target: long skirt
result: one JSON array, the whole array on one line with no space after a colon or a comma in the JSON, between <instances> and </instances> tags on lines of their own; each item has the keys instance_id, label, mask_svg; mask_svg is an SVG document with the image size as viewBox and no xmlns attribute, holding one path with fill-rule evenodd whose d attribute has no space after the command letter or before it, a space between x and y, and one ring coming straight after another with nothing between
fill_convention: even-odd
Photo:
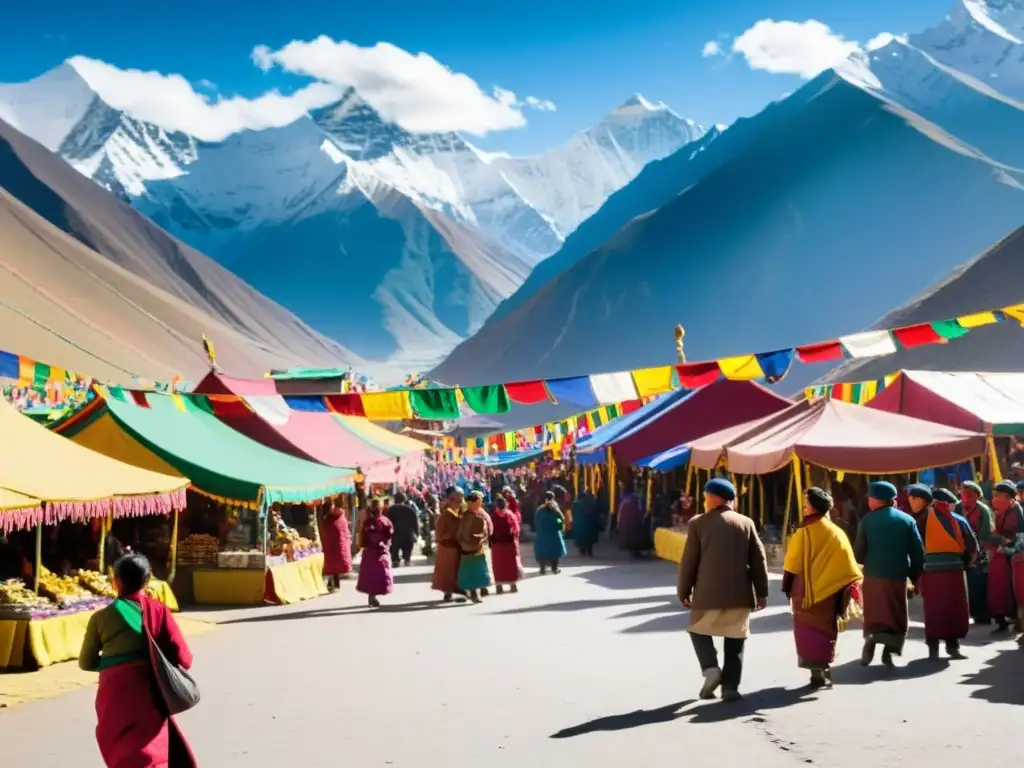
<instances>
[{"instance_id":1,"label":"long skirt","mask_svg":"<svg viewBox=\"0 0 1024 768\"><path fill-rule=\"evenodd\" d=\"M463 554L458 568L458 588L464 591L480 589L490 586L492 582L490 568L486 554L468 555Z\"/></svg>"},{"instance_id":2,"label":"long skirt","mask_svg":"<svg viewBox=\"0 0 1024 768\"><path fill-rule=\"evenodd\" d=\"M987 572L981 567L976 565L969 568L966 573L971 617L977 622L988 622L990 618L988 607L988 595Z\"/></svg>"},{"instance_id":3,"label":"long skirt","mask_svg":"<svg viewBox=\"0 0 1024 768\"><path fill-rule=\"evenodd\" d=\"M327 576L341 576L349 573L352 569L352 556L351 539L347 519L342 515L335 518L328 517L319 524L319 529L324 559L323 573Z\"/></svg>"},{"instance_id":4,"label":"long skirt","mask_svg":"<svg viewBox=\"0 0 1024 768\"><path fill-rule=\"evenodd\" d=\"M498 584L513 584L522 578L523 572L519 542L517 540L509 542L494 542L491 546L494 581Z\"/></svg>"},{"instance_id":5,"label":"long skirt","mask_svg":"<svg viewBox=\"0 0 1024 768\"><path fill-rule=\"evenodd\" d=\"M796 646L799 667L812 670L827 670L834 661L839 630L840 611L844 611L846 590L818 602L806 609L802 607L803 597L802 577L797 577L794 586L792 604L794 627L794 638Z\"/></svg>"},{"instance_id":6,"label":"long skirt","mask_svg":"<svg viewBox=\"0 0 1024 768\"><path fill-rule=\"evenodd\" d=\"M895 655L901 655L909 625L907 594L907 581L903 579L889 579L865 575L863 582L864 637L882 645Z\"/></svg>"},{"instance_id":7,"label":"long skirt","mask_svg":"<svg viewBox=\"0 0 1024 768\"><path fill-rule=\"evenodd\" d=\"M165 715L154 699L152 676L149 659L111 667L100 672L95 704L97 718L96 739L104 763L109 768L192 768L198 764L174 719Z\"/></svg>"},{"instance_id":8,"label":"long skirt","mask_svg":"<svg viewBox=\"0 0 1024 768\"><path fill-rule=\"evenodd\" d=\"M393 591L392 565L389 552L374 553L364 550L359 567L359 573L356 588L358 592L372 596L386 595Z\"/></svg>"},{"instance_id":9,"label":"long skirt","mask_svg":"<svg viewBox=\"0 0 1024 768\"><path fill-rule=\"evenodd\" d=\"M946 641L962 639L968 635L970 612L966 576L960 569L949 571L928 571L922 574L918 586L923 601L925 632L926 639L930 641Z\"/></svg>"},{"instance_id":10,"label":"long skirt","mask_svg":"<svg viewBox=\"0 0 1024 768\"><path fill-rule=\"evenodd\" d=\"M994 552L990 555L988 578L988 607L991 617L1003 617L1016 620L1017 609L1013 589L1013 579L1010 558L1000 552Z\"/></svg>"},{"instance_id":11,"label":"long skirt","mask_svg":"<svg viewBox=\"0 0 1024 768\"><path fill-rule=\"evenodd\" d=\"M1024 554L1015 554L1012 559L1011 565L1013 577L1013 586L1017 607L1017 622L1024 626Z\"/></svg>"},{"instance_id":12,"label":"long skirt","mask_svg":"<svg viewBox=\"0 0 1024 768\"><path fill-rule=\"evenodd\" d=\"M448 594L459 591L458 578L460 565L461 553L457 547L446 545L439 545L436 551L431 589Z\"/></svg>"}]
</instances>

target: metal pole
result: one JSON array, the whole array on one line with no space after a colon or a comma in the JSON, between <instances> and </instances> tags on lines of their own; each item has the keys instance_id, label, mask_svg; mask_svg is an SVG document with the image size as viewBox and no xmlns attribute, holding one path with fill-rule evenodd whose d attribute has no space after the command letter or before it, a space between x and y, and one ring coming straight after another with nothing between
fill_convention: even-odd
<instances>
[{"instance_id":1,"label":"metal pole","mask_svg":"<svg viewBox=\"0 0 1024 768\"><path fill-rule=\"evenodd\" d=\"M43 525L41 521L37 526L35 544L35 562L33 578L33 590L38 596L40 588L40 580L42 564L42 547Z\"/></svg>"},{"instance_id":2,"label":"metal pole","mask_svg":"<svg viewBox=\"0 0 1024 768\"><path fill-rule=\"evenodd\" d=\"M179 511L174 509L170 548L170 568L167 580L168 585L173 585L176 574L177 552L177 546L179 531Z\"/></svg>"}]
</instances>

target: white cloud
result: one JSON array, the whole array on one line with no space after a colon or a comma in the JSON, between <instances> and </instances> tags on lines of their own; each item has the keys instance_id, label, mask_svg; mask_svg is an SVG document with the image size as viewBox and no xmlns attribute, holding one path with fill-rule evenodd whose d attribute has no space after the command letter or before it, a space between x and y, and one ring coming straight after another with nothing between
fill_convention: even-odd
<instances>
[{"instance_id":1,"label":"white cloud","mask_svg":"<svg viewBox=\"0 0 1024 768\"><path fill-rule=\"evenodd\" d=\"M525 125L524 107L551 111L555 104L533 97L519 98L509 90L495 87L488 93L466 74L454 72L426 53L413 54L386 42L366 47L322 36L310 41L292 41L276 51L260 44L252 52L253 61L265 71L275 66L287 71L337 86L353 86L362 98L385 117L412 131L422 132L456 130L478 135Z\"/></svg>"},{"instance_id":2,"label":"white cloud","mask_svg":"<svg viewBox=\"0 0 1024 768\"><path fill-rule=\"evenodd\" d=\"M272 90L254 99L239 97L220 98L197 93L190 82L181 75L131 69L123 70L99 60L76 56L69 60L84 81L108 104L137 118L170 130L184 131L202 140L217 141L241 129L261 129L285 125L292 122L311 109L328 103L340 95L340 88L330 84L315 82L287 95Z\"/></svg>"},{"instance_id":3,"label":"white cloud","mask_svg":"<svg viewBox=\"0 0 1024 768\"><path fill-rule=\"evenodd\" d=\"M413 131L462 131L476 135L526 125L524 110L555 111L555 103L532 96L519 99L513 92L495 86L488 95L468 75L453 72L426 53L412 54L385 42L368 48L323 37L308 42L294 41L276 51L258 45L252 52L252 61L265 72L276 66L314 81L287 95L273 89L253 98L216 96L216 85L202 78L194 85L181 75L120 68L102 61L76 55L69 61L83 79L108 105L168 130L181 130L202 140L219 141L240 130L278 127L291 123L310 110L340 98L346 86L354 86L365 101L386 117Z\"/></svg>"},{"instance_id":4,"label":"white cloud","mask_svg":"<svg viewBox=\"0 0 1024 768\"><path fill-rule=\"evenodd\" d=\"M732 46L733 52L743 55L751 68L778 74L793 74L809 79L826 69L839 64L848 57L860 50L859 44L833 32L828 26L817 20L799 22L762 19L735 39Z\"/></svg>"},{"instance_id":5,"label":"white cloud","mask_svg":"<svg viewBox=\"0 0 1024 768\"><path fill-rule=\"evenodd\" d=\"M722 53L722 48L720 43L716 40L710 40L704 44L701 53L702 57L708 58L717 56Z\"/></svg>"}]
</instances>

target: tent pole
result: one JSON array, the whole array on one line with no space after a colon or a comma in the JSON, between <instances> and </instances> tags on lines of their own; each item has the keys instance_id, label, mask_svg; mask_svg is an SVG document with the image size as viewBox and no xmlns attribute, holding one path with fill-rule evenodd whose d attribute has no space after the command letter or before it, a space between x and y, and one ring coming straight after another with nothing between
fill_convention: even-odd
<instances>
[{"instance_id":1,"label":"tent pole","mask_svg":"<svg viewBox=\"0 0 1024 768\"><path fill-rule=\"evenodd\" d=\"M783 545L785 545L792 503L794 484L798 482L796 477L797 467L791 467L791 475L787 485L787 493L786 502L784 510L782 538Z\"/></svg>"},{"instance_id":2,"label":"tent pole","mask_svg":"<svg viewBox=\"0 0 1024 768\"><path fill-rule=\"evenodd\" d=\"M798 514L801 507L804 490L802 486L802 479L801 474L802 472L800 458L794 453L792 461L793 463L794 487ZM784 522L783 539L782 538L784 549L788 540L791 509L787 506Z\"/></svg>"},{"instance_id":3,"label":"tent pole","mask_svg":"<svg viewBox=\"0 0 1024 768\"><path fill-rule=\"evenodd\" d=\"M647 471L646 496L645 517L650 517L652 510L652 500L654 480L654 471L649 469Z\"/></svg>"},{"instance_id":4,"label":"tent pole","mask_svg":"<svg viewBox=\"0 0 1024 768\"><path fill-rule=\"evenodd\" d=\"M105 516L101 518L101 523L99 531L99 541L97 557L97 571L102 574L105 574L106 554L106 549L105 547L107 535L106 526L107 518Z\"/></svg>"},{"instance_id":5,"label":"tent pole","mask_svg":"<svg viewBox=\"0 0 1024 768\"><path fill-rule=\"evenodd\" d=\"M38 596L40 588L40 582L42 562L42 548L43 524L41 520L36 529L35 546L35 560L33 578L33 590Z\"/></svg>"},{"instance_id":6,"label":"tent pole","mask_svg":"<svg viewBox=\"0 0 1024 768\"><path fill-rule=\"evenodd\" d=\"M994 483L999 482L1003 479L1001 473L996 447L993 434L989 433L986 438L986 443L989 466L989 478Z\"/></svg>"},{"instance_id":7,"label":"tent pole","mask_svg":"<svg viewBox=\"0 0 1024 768\"><path fill-rule=\"evenodd\" d=\"M754 487L755 483L754 476L752 475L748 478L747 495L747 516L753 520L754 518L755 507L754 502Z\"/></svg>"},{"instance_id":8,"label":"tent pole","mask_svg":"<svg viewBox=\"0 0 1024 768\"><path fill-rule=\"evenodd\" d=\"M616 487L615 460L610 445L606 450L607 462L608 484L609 511L608 522L608 532L610 533L616 509L615 505L616 497Z\"/></svg>"},{"instance_id":9,"label":"tent pole","mask_svg":"<svg viewBox=\"0 0 1024 768\"><path fill-rule=\"evenodd\" d=\"M763 476L757 474L758 495L759 503L757 525L760 528L764 526L765 516L765 493Z\"/></svg>"},{"instance_id":10,"label":"tent pole","mask_svg":"<svg viewBox=\"0 0 1024 768\"><path fill-rule=\"evenodd\" d=\"M170 568L167 580L168 585L173 585L176 575L177 553L177 546L179 531L179 512L176 508L173 513L173 518L170 547Z\"/></svg>"}]
</instances>

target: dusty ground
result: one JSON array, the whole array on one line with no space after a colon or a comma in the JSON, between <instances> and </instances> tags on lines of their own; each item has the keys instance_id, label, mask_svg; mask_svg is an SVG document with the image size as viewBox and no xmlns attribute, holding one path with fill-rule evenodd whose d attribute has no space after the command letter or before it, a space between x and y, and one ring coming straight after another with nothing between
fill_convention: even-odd
<instances>
[{"instance_id":1,"label":"dusty ground","mask_svg":"<svg viewBox=\"0 0 1024 768\"><path fill-rule=\"evenodd\" d=\"M755 617L746 657L745 702L737 705L694 702L700 678L685 629L686 618L674 599L673 566L658 562L571 562L561 575L527 579L519 594L491 598L482 606L437 607L424 566L399 570L397 591L379 612L368 613L349 582L340 594L296 606L190 614L221 623L215 632L192 638L204 701L180 720L204 767L271 766L529 766L629 766L692 762L730 766L918 766L1013 763L1024 756L1019 730L1024 721L1024 652L1012 641L993 642L980 628L968 641L967 662L927 663L918 626L899 672L857 666L859 639L853 631L844 635L834 690L812 694L803 687L806 674L796 668L788 613L776 592L772 607ZM79 690L56 698L0 710L0 742L5 765L99 767L93 740L92 690Z\"/></svg>"}]
</instances>

